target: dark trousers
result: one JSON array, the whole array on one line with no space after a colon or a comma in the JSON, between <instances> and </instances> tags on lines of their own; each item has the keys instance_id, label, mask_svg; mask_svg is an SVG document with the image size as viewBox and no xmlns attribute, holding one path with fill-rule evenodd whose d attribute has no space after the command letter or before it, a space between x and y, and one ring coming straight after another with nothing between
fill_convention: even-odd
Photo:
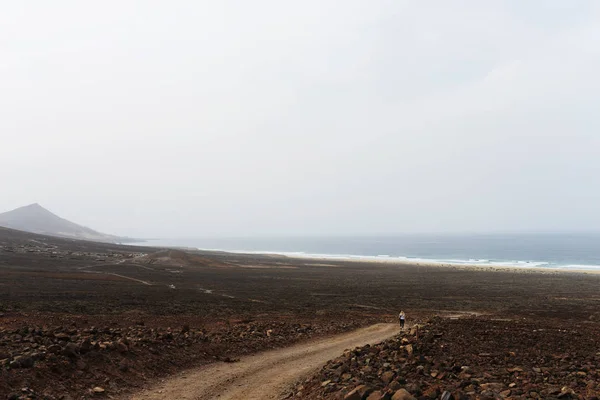
<instances>
[{"instance_id":1,"label":"dark trousers","mask_svg":"<svg viewBox=\"0 0 600 400\"><path fill-rule=\"evenodd\" d=\"M400 327L403 328L404 328L405 321L404 319L400 319L399 321L400 323Z\"/></svg>"}]
</instances>

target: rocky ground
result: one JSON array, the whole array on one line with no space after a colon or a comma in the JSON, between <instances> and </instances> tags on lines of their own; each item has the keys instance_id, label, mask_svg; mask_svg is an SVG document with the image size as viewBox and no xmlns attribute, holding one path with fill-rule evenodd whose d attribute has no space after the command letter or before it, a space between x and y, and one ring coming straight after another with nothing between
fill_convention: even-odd
<instances>
[{"instance_id":1,"label":"rocky ground","mask_svg":"<svg viewBox=\"0 0 600 400\"><path fill-rule=\"evenodd\" d=\"M315 376L297 385L289 397L307 399L381 400L440 399L448 400L455 399L597 399L600 394L600 326L588 323L566 323L560 320L498 319L481 316L468 318L434 318L423 324L418 324L397 337L377 345L355 349L330 362Z\"/></svg>"},{"instance_id":2,"label":"rocky ground","mask_svg":"<svg viewBox=\"0 0 600 400\"><path fill-rule=\"evenodd\" d=\"M436 342L452 350L453 363L482 371L487 364L501 362L478 354L513 351L508 338L517 337L529 346L514 346L525 355L550 360L556 355L591 350L587 337L596 338L600 315L599 275L541 273L526 271L478 271L461 268L400 266L368 263L295 259L273 256L173 251L51 238L0 228L0 397L25 398L91 398L134 390L179 370L287 344L308 338L337 333L376 322L394 321L399 309L406 310L409 320L432 315L449 316L466 312L480 314L488 320L439 320L426 329L438 329L442 335L429 343L415 342L415 348L428 350L423 359L433 365L445 359L445 351L434 353ZM455 389L454 377L465 371L445 373L437 366L426 375L418 375L421 392L426 393L428 382L439 383L442 390L470 392L469 385ZM332 395L359 385L360 381L332 381L335 385L319 385L330 378L319 380L318 391L307 385L302 395ZM529 366L539 368L543 379L548 362L514 364L530 374ZM558 345L552 347L534 346L528 334ZM527 378L514 384L538 385L539 379ZM480 358L460 359L459 350ZM545 396L538 387L528 391ZM411 357L407 365L420 366ZM493 321L500 316L513 322ZM556 385L570 386L563 378ZM574 333L558 332L573 327ZM375 388L387 388L364 381ZM473 383L476 392L482 387ZM510 388L512 395L520 389Z\"/></svg>"},{"instance_id":3,"label":"rocky ground","mask_svg":"<svg viewBox=\"0 0 600 400\"><path fill-rule=\"evenodd\" d=\"M258 351L280 347L299 341L356 328L363 323L333 322L318 322L303 324L289 322L238 321L226 326L214 326L198 329L187 324L170 328L158 328L146 326L143 320L129 326L107 325L81 327L80 321L66 326L25 326L15 329L0 328L0 393L5 393L11 399L72 399L121 394L148 381L186 367L215 361L236 362L236 357Z\"/></svg>"}]
</instances>

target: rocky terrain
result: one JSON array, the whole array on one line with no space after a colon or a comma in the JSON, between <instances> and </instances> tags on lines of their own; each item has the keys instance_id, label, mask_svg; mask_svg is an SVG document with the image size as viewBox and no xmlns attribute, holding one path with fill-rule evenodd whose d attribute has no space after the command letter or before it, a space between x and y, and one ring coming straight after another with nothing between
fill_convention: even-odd
<instances>
[{"instance_id":1,"label":"rocky terrain","mask_svg":"<svg viewBox=\"0 0 600 400\"><path fill-rule=\"evenodd\" d=\"M334 322L317 322L310 324L301 324L289 322L239 321L226 325L214 325L197 328L186 324L172 328L150 327L141 320L134 325L122 326L115 323L104 326L94 326L85 321L73 321L69 326L24 326L14 329L0 328L0 393L5 393L9 399L71 399L115 395L139 386L148 381L189 366L212 362L236 362L236 357L261 350L285 346L291 343L326 334L331 334L356 328L360 323Z\"/></svg>"},{"instance_id":2,"label":"rocky terrain","mask_svg":"<svg viewBox=\"0 0 600 400\"><path fill-rule=\"evenodd\" d=\"M441 399L447 400L472 399L597 399L600 394L600 325L585 323L566 324L560 320L536 321L522 318L508 319L496 319L488 317L438 318L414 326L402 334L381 344L354 349L331 361L315 376L297 385L289 397L308 399L380 400Z\"/></svg>"},{"instance_id":3,"label":"rocky terrain","mask_svg":"<svg viewBox=\"0 0 600 400\"><path fill-rule=\"evenodd\" d=\"M156 249L56 238L0 228L0 398L76 399L117 396L144 387L177 371L210 362L233 361L241 355L380 322L395 321L399 309L406 310L409 322L434 316L479 315L474 319L436 319L423 328L418 337L409 335L389 344L396 360L383 349L370 359L374 369L363 371L360 353L338 377L329 374L329 366L317 380L306 384L299 397L345 396L357 386L364 385L377 390L405 389L416 397L427 395L429 389L437 385L439 397L446 391L456 396L480 396L511 391L509 396L587 396L581 382L595 381L595 370L588 363L597 362L594 350L600 316L598 304L599 275L542 273L523 270L484 271L447 267L429 267L299 259L283 257ZM513 382L503 375L506 368L523 368L510 373L523 378ZM404 351L392 348L412 344L414 356L399 356ZM378 379L389 369L395 378L383 385ZM487 383L500 383L504 386L481 386Z\"/></svg>"}]
</instances>

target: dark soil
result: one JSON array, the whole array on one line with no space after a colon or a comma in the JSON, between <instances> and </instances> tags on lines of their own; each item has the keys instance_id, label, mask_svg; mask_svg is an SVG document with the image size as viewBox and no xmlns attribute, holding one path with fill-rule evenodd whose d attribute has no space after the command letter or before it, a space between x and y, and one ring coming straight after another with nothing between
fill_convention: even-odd
<instances>
[{"instance_id":1,"label":"dark soil","mask_svg":"<svg viewBox=\"0 0 600 400\"><path fill-rule=\"evenodd\" d=\"M422 325L381 344L356 349L329 363L314 377L298 385L293 394L305 399L391 399L397 393L403 393L403 398L434 399L528 399L532 398L555 399L596 399L600 392L600 325L587 323L565 323L560 320L505 319L501 320L486 317L453 318L435 318Z\"/></svg>"},{"instance_id":2,"label":"dark soil","mask_svg":"<svg viewBox=\"0 0 600 400\"><path fill-rule=\"evenodd\" d=\"M67 395L73 398L109 396L140 387L177 370L217 360L233 359L242 354L279 346L321 335L336 333L375 322L394 321L400 309L405 309L410 320L435 315L445 316L463 313L483 313L488 318L509 318L540 326L558 318L564 326L583 326L593 330L598 326L599 276L587 274L532 273L524 271L484 271L447 267L421 267L351 262L315 261L282 257L203 252L162 251L158 249L103 244L45 237L0 228L0 398L14 394L53 398ZM103 393L89 394L94 387L102 387ZM470 327L461 330L467 338Z\"/></svg>"}]
</instances>

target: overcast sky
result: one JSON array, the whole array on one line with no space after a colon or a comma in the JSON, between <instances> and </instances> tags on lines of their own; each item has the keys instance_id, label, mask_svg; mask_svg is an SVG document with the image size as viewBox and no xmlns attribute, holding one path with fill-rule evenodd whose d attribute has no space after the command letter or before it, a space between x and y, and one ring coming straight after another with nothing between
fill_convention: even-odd
<instances>
[{"instance_id":1,"label":"overcast sky","mask_svg":"<svg viewBox=\"0 0 600 400\"><path fill-rule=\"evenodd\" d=\"M600 226L600 3L593 1L462 1L338 0L100 1L5 1L0 7L0 212L35 202L68 219L107 233L161 237L193 237L217 235L300 234L594 230Z\"/></svg>"}]
</instances>

